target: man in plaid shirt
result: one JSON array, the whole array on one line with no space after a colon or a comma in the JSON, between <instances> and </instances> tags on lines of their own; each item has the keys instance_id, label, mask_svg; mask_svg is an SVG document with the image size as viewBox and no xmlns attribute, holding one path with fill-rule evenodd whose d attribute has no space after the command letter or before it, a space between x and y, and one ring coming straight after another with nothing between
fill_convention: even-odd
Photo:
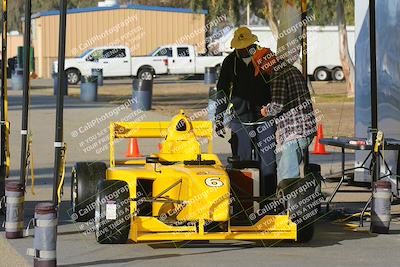
<instances>
[{"instance_id":1,"label":"man in plaid shirt","mask_svg":"<svg viewBox=\"0 0 400 267\"><path fill-rule=\"evenodd\" d=\"M277 148L276 151L278 184L282 179L300 177L300 170L299 166L303 159L303 156L314 137L316 132L316 122L312 102L306 81L300 71L293 66L284 62L280 62L276 66L270 80L270 86L272 93L272 101L261 109L261 113L264 117L273 116L277 128L276 135Z\"/></svg>"}]
</instances>

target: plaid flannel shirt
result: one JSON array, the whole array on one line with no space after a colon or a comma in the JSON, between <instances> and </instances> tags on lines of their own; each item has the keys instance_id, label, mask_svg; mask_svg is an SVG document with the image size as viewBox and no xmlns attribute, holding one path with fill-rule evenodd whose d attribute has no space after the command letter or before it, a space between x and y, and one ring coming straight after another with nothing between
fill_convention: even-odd
<instances>
[{"instance_id":1,"label":"plaid flannel shirt","mask_svg":"<svg viewBox=\"0 0 400 267\"><path fill-rule=\"evenodd\" d=\"M301 72L293 66L290 65L274 73L271 78L270 83L272 94L272 101L266 106L268 111L268 116L274 116L275 123L277 128L276 134L277 142L280 146L284 143L295 139L304 138L314 135L316 132L316 121L311 99L307 84Z\"/></svg>"}]
</instances>

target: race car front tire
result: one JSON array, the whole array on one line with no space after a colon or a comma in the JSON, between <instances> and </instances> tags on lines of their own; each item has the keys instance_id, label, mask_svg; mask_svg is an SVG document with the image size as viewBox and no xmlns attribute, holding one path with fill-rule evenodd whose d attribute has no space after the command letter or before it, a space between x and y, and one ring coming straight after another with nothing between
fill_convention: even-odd
<instances>
[{"instance_id":1,"label":"race car front tire","mask_svg":"<svg viewBox=\"0 0 400 267\"><path fill-rule=\"evenodd\" d=\"M95 222L95 234L97 242L103 244L122 244L126 243L129 237L130 226L131 222L130 203L129 190L127 182L116 180L107 180L99 182L97 190L96 199Z\"/></svg>"}]
</instances>

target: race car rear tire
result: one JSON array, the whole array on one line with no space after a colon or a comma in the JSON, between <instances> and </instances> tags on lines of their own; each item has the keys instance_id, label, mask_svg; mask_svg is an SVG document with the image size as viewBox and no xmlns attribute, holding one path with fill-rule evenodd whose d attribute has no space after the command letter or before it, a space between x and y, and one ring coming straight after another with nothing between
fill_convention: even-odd
<instances>
[{"instance_id":1,"label":"race car rear tire","mask_svg":"<svg viewBox=\"0 0 400 267\"><path fill-rule=\"evenodd\" d=\"M107 180L99 182L96 197L95 226L95 231L96 241L101 244L122 244L126 243L129 237L131 213L130 212L130 200L128 184L126 182L117 180Z\"/></svg>"},{"instance_id":2,"label":"race car rear tire","mask_svg":"<svg viewBox=\"0 0 400 267\"><path fill-rule=\"evenodd\" d=\"M106 171L107 167L105 163L101 162L77 162L74 166L72 170L71 179L71 199L72 213L71 217L74 221L79 222L86 222L93 218L95 214L95 207L94 203L96 194L97 184L100 180L105 180L106 176Z\"/></svg>"},{"instance_id":3,"label":"race car rear tire","mask_svg":"<svg viewBox=\"0 0 400 267\"><path fill-rule=\"evenodd\" d=\"M308 178L299 178L285 179L279 183L277 191L278 198L284 198L284 205L286 212L288 211L291 219L297 226L297 241L303 243L310 241L313 237L314 233L314 224L318 211L318 205L310 205L318 202L314 199L318 197L319 193L317 193L316 187L310 183L308 183L309 187L304 190L300 190L307 182L310 182L314 179L310 177ZM316 186L315 180L314 182Z\"/></svg>"}]
</instances>

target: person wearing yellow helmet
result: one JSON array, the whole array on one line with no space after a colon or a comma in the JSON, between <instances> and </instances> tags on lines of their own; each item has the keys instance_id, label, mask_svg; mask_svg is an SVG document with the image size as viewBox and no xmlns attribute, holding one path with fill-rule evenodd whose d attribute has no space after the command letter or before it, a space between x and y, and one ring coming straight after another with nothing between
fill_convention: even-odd
<instances>
[{"instance_id":1,"label":"person wearing yellow helmet","mask_svg":"<svg viewBox=\"0 0 400 267\"><path fill-rule=\"evenodd\" d=\"M230 122L231 134L230 142L233 156L238 156L242 161L257 160L260 164L261 175L260 184L261 195L268 196L275 192L276 183L275 146L275 130L274 125L267 125L260 112L262 106L271 101L271 95L268 84L268 79L267 75L256 75L259 73L253 61L253 55L262 48L257 45L258 37L252 33L250 29L246 27L240 27L235 32L230 46L235 50L225 58L221 67L220 75L217 83L218 95L219 99L225 98L226 101L218 101L218 103L229 103L226 105L221 105L217 106L215 122L217 135L224 138L225 132L224 117L229 113L231 120Z\"/></svg>"}]
</instances>

